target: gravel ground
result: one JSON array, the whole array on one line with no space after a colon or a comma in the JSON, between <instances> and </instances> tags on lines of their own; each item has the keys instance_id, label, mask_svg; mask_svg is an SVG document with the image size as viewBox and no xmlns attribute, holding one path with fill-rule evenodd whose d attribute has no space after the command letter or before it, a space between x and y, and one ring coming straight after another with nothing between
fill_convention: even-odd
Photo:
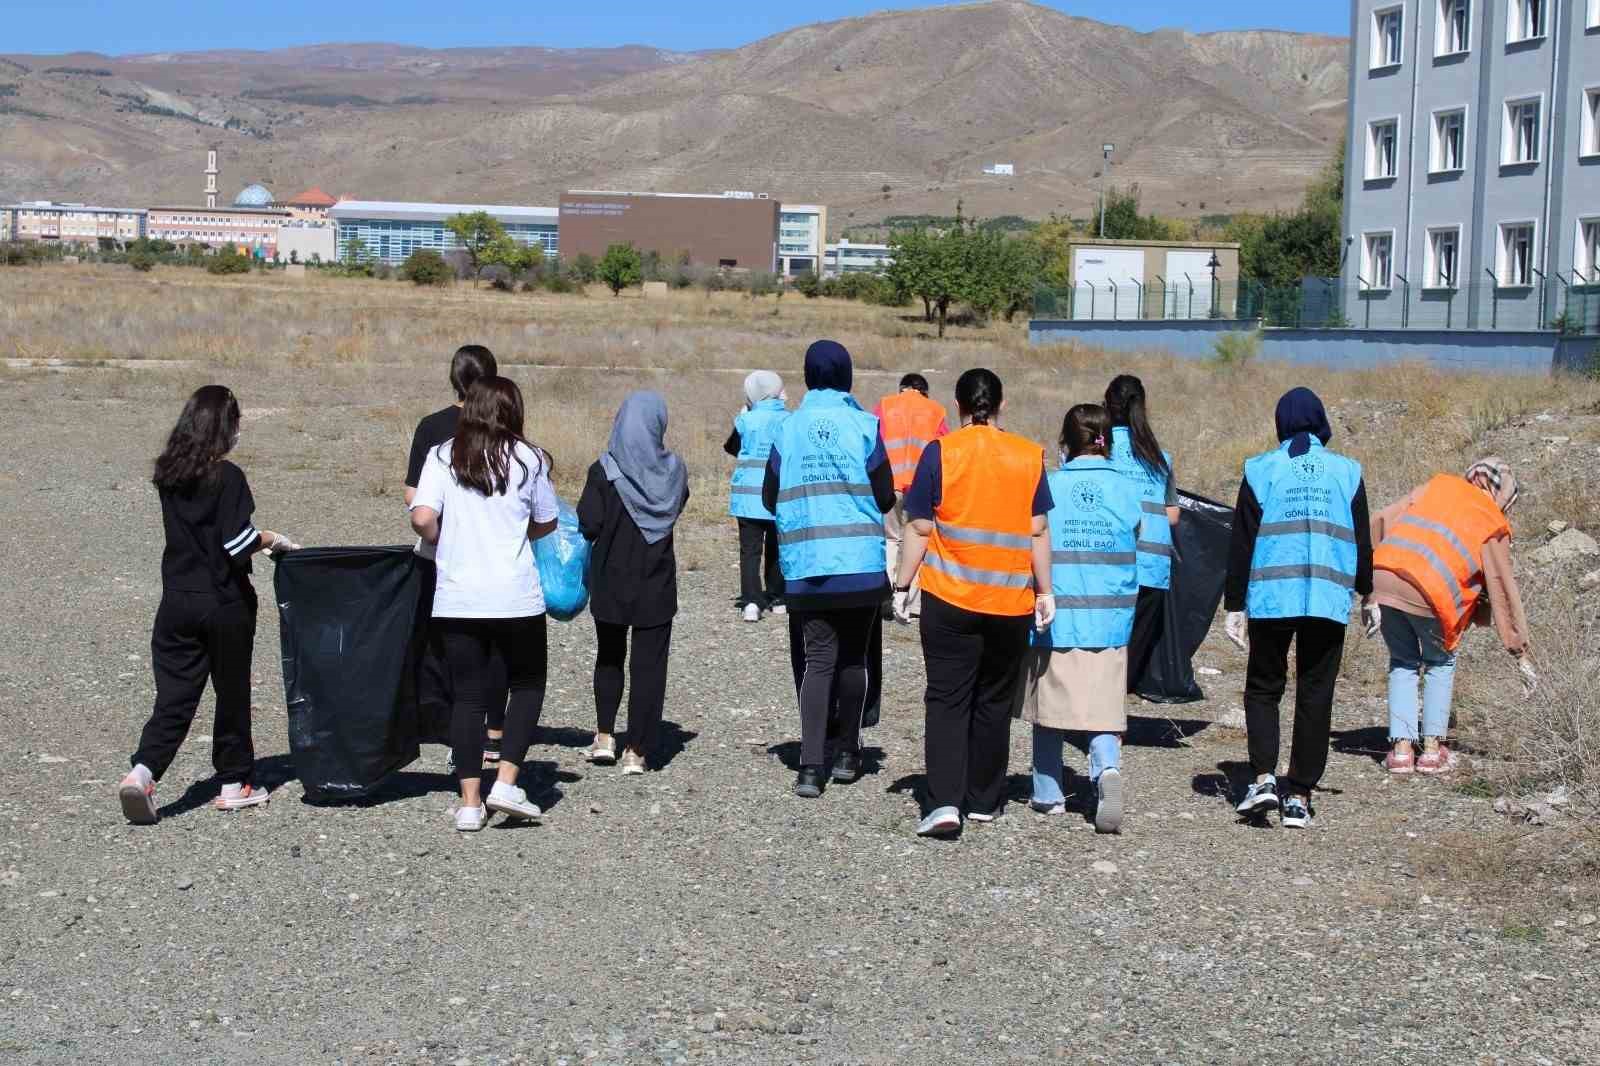
<instances>
[{"instance_id":1,"label":"gravel ground","mask_svg":"<svg viewBox=\"0 0 1600 1066\"><path fill-rule=\"evenodd\" d=\"M551 693L528 771L550 812L542 826L454 834L444 749L431 748L368 804L307 805L287 755L275 612L263 607L256 662L256 746L271 805L226 816L210 809L209 700L161 791L163 822L145 830L124 825L113 792L152 697L147 636L158 592L159 517L144 469L193 380L173 371L101 371L0 376L0 611L10 621L0 654L0 1053L5 1062L656 1063L1261 1062L1594 1063L1600 1055L1594 888L1527 871L1516 884L1458 880L1464 839L1490 846L1504 831L1488 800L1425 779L1392 784L1375 766L1377 689L1347 684L1316 829L1300 834L1237 825L1225 794L1243 772L1244 734L1218 724L1238 703L1242 662L1214 641L1201 653L1212 701L1137 718L1125 759L1133 812L1122 837L1096 837L1080 813L1046 821L1014 802L1004 819L943 844L913 836L922 758L920 657L912 632L891 635L884 725L869 735L869 775L809 803L788 794L798 736L782 625L738 622L732 526L699 532L718 564L686 575L667 716L676 753L662 771L634 779L585 765L577 754L592 729L588 624L553 625ZM253 480L261 523L312 544L401 542L399 499L375 474L387 454L396 481L404 447L395 419L328 402L321 389L372 392L380 371L353 369L335 379L287 370L253 375L241 462ZM382 370L383 395L410 422L437 402L431 373ZM1026 797L1027 734L1013 729L1012 799ZM271 562L259 563L256 582L270 604Z\"/></svg>"}]
</instances>

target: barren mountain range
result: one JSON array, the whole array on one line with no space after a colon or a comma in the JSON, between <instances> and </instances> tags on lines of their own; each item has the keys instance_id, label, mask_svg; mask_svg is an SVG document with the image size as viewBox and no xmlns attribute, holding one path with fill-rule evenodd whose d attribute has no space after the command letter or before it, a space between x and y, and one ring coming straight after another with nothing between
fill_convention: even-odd
<instances>
[{"instance_id":1,"label":"barren mountain range","mask_svg":"<svg viewBox=\"0 0 1600 1066\"><path fill-rule=\"evenodd\" d=\"M0 201L41 198L139 204L198 202L205 147L220 148L225 195L257 180L286 196L312 185L355 198L551 204L568 187L684 191L758 190L782 199L830 204L832 229L895 214L950 213L959 197L969 215L1087 213L1100 186L1101 142L1117 144L1111 182L1142 185L1145 206L1187 216L1292 205L1343 134L1348 42L1340 38L1270 31L1140 33L1012 0L886 13L800 27L728 52L674 53L643 47L576 50L512 47L434 50L389 44L333 44L274 51L0 57ZM985 176L988 163L1014 163L1015 177Z\"/></svg>"}]
</instances>

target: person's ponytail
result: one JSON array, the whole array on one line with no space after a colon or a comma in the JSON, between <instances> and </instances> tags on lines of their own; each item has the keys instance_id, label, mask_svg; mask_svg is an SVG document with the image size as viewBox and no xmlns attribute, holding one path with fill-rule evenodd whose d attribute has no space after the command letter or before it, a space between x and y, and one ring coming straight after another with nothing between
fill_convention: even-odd
<instances>
[{"instance_id":1,"label":"person's ponytail","mask_svg":"<svg viewBox=\"0 0 1600 1066\"><path fill-rule=\"evenodd\" d=\"M1148 419L1146 395L1139 377L1123 374L1113 379L1105 392L1105 408L1112 425L1128 428L1134 455L1150 470L1165 477L1170 475L1170 469Z\"/></svg>"},{"instance_id":2,"label":"person's ponytail","mask_svg":"<svg viewBox=\"0 0 1600 1066\"><path fill-rule=\"evenodd\" d=\"M989 425L999 413L1003 399L1003 386L999 377L993 372L985 368L973 368L963 373L957 381L955 393L959 412L963 418L977 425Z\"/></svg>"}]
</instances>

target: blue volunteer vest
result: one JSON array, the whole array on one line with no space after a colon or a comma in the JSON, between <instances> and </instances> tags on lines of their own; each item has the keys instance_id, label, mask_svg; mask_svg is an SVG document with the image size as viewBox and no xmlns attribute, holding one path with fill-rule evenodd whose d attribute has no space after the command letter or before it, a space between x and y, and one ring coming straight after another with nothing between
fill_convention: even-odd
<instances>
[{"instance_id":1,"label":"blue volunteer vest","mask_svg":"<svg viewBox=\"0 0 1600 1066\"><path fill-rule=\"evenodd\" d=\"M779 430L790 414L780 398L769 398L740 413L733 422L740 437L740 449L731 479L729 513L738 518L772 520L775 516L762 505L761 494L768 459Z\"/></svg>"},{"instance_id":2,"label":"blue volunteer vest","mask_svg":"<svg viewBox=\"0 0 1600 1066\"><path fill-rule=\"evenodd\" d=\"M1142 518L1138 547L1139 585L1162 590L1170 587L1173 549L1171 527L1166 515L1166 475L1147 466L1134 452L1128 427L1112 427L1111 463L1118 471L1128 477L1137 488L1141 502ZM1171 455L1163 451L1169 472L1172 468Z\"/></svg>"},{"instance_id":3,"label":"blue volunteer vest","mask_svg":"<svg viewBox=\"0 0 1600 1066\"><path fill-rule=\"evenodd\" d=\"M1035 633L1034 645L1056 648L1104 649L1127 646L1131 637L1139 586L1137 543L1141 517L1139 489L1111 463L1099 457L1081 456L1047 477L1054 504L1048 516L1052 561L1052 589L1058 611L1048 634Z\"/></svg>"},{"instance_id":4,"label":"blue volunteer vest","mask_svg":"<svg viewBox=\"0 0 1600 1066\"><path fill-rule=\"evenodd\" d=\"M1243 474L1264 511L1252 558L1247 598L1247 613L1252 619L1321 618L1348 624L1357 567L1357 551L1351 503L1363 476L1358 462L1328 450L1313 438L1309 451L1297 458L1290 458L1287 444L1246 461Z\"/></svg>"},{"instance_id":5,"label":"blue volunteer vest","mask_svg":"<svg viewBox=\"0 0 1600 1066\"><path fill-rule=\"evenodd\" d=\"M779 536L779 563L786 580L886 571L886 558L883 519L869 483L866 465L879 437L878 418L862 410L850 394L826 389L809 391L800 405L778 428L776 446L781 457L776 519Z\"/></svg>"}]
</instances>

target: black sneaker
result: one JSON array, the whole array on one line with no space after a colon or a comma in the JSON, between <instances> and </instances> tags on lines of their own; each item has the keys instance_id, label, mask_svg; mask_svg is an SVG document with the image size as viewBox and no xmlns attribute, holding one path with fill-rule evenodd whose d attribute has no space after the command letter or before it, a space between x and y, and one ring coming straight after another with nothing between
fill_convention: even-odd
<instances>
[{"instance_id":1,"label":"black sneaker","mask_svg":"<svg viewBox=\"0 0 1600 1066\"><path fill-rule=\"evenodd\" d=\"M858 752L847 750L841 750L833 761L831 769L831 777L834 782L845 784L854 783L861 775L861 757Z\"/></svg>"},{"instance_id":2,"label":"black sneaker","mask_svg":"<svg viewBox=\"0 0 1600 1066\"><path fill-rule=\"evenodd\" d=\"M1244 798L1236 807L1236 812L1242 815L1251 816L1262 815L1280 806L1275 777L1268 776L1267 780L1250 785Z\"/></svg>"},{"instance_id":3,"label":"black sneaker","mask_svg":"<svg viewBox=\"0 0 1600 1066\"><path fill-rule=\"evenodd\" d=\"M1312 812L1307 798L1299 795L1292 795L1283 799L1281 807L1281 825L1286 828L1297 828L1301 829L1310 828L1312 824Z\"/></svg>"},{"instance_id":4,"label":"black sneaker","mask_svg":"<svg viewBox=\"0 0 1600 1066\"><path fill-rule=\"evenodd\" d=\"M823 789L823 774L820 767L802 766L798 773L793 788L794 794L802 798L813 799L820 797Z\"/></svg>"}]
</instances>

